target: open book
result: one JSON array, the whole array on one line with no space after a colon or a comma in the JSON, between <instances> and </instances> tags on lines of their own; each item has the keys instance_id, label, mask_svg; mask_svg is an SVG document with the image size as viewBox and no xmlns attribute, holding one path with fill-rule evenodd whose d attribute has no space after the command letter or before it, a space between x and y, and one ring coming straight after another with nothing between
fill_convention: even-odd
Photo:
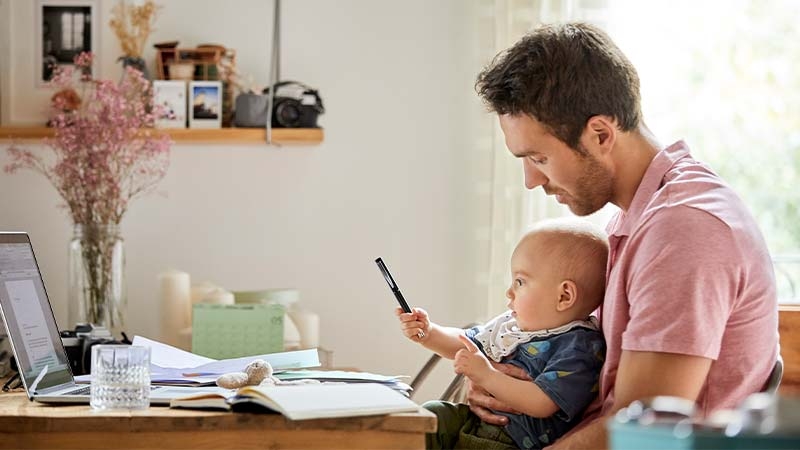
<instances>
[{"instance_id":1,"label":"open book","mask_svg":"<svg viewBox=\"0 0 800 450\"><path fill-rule=\"evenodd\" d=\"M283 385L271 386L247 386L227 394L206 393L173 399L170 404L171 408L222 409L240 411L252 411L264 408L280 413L292 420L361 416L417 411L419 406L393 389L384 385L373 383L321 383L317 384Z\"/></svg>"}]
</instances>

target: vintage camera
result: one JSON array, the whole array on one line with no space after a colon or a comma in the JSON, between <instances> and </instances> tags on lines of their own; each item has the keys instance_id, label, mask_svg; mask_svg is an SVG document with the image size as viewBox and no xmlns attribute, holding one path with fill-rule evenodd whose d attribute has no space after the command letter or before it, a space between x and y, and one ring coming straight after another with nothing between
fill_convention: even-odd
<instances>
[{"instance_id":1,"label":"vintage camera","mask_svg":"<svg viewBox=\"0 0 800 450\"><path fill-rule=\"evenodd\" d=\"M77 324L74 330L65 330L60 332L60 336L68 358L73 375L82 375L91 373L91 347L98 344L121 344L125 343L114 339L110 331L105 327L89 324Z\"/></svg>"},{"instance_id":2,"label":"vintage camera","mask_svg":"<svg viewBox=\"0 0 800 450\"><path fill-rule=\"evenodd\" d=\"M272 112L272 126L276 128L318 128L317 121L319 115L325 112L322 100L317 91L301 83L293 81L283 81L274 84L275 93ZM269 88L265 88L262 94L269 95Z\"/></svg>"}]
</instances>

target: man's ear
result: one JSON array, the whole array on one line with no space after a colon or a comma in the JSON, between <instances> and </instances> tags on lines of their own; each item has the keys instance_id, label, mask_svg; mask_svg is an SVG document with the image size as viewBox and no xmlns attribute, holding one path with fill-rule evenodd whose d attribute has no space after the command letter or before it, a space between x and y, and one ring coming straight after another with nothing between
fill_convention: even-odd
<instances>
[{"instance_id":1,"label":"man's ear","mask_svg":"<svg viewBox=\"0 0 800 450\"><path fill-rule=\"evenodd\" d=\"M605 154L609 154L616 141L618 129L616 120L608 116L600 115L596 115L589 118L585 127L581 140L584 146L598 152Z\"/></svg>"},{"instance_id":2,"label":"man's ear","mask_svg":"<svg viewBox=\"0 0 800 450\"><path fill-rule=\"evenodd\" d=\"M559 298L557 304L557 311L562 312L567 310L576 304L578 295L577 286L575 282L571 280L565 280L560 283L558 290L559 290Z\"/></svg>"}]
</instances>

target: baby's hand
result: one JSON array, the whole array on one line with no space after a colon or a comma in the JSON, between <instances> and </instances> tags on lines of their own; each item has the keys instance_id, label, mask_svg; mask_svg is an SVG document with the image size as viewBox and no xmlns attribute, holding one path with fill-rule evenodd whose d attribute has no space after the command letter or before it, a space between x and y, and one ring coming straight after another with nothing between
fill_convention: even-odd
<instances>
[{"instance_id":1,"label":"baby's hand","mask_svg":"<svg viewBox=\"0 0 800 450\"><path fill-rule=\"evenodd\" d=\"M479 384L493 369L489 361L469 338L462 334L458 336L460 341L465 345L465 348L458 351L455 356L454 363L454 369L457 374L463 374L471 380Z\"/></svg>"},{"instance_id":2,"label":"baby's hand","mask_svg":"<svg viewBox=\"0 0 800 450\"><path fill-rule=\"evenodd\" d=\"M426 340L430 334L431 325L428 314L424 309L418 308L413 308L411 313L404 313L401 307L397 307L396 312L401 324L401 330L406 337L415 342L422 342Z\"/></svg>"}]
</instances>

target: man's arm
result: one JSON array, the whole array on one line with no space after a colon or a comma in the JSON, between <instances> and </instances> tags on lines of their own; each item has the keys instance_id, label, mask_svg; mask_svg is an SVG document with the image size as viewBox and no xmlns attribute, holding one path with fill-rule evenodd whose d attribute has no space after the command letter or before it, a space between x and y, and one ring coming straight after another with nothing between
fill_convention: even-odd
<instances>
[{"instance_id":1,"label":"man's arm","mask_svg":"<svg viewBox=\"0 0 800 450\"><path fill-rule=\"evenodd\" d=\"M661 395L676 396L696 401L706 380L712 361L706 358L694 356L669 353L622 351L615 384L615 401L612 408L603 415L577 431L558 441L550 448L554 450L581 449L590 448L603 449L608 448L608 437L605 423L620 409L639 399Z\"/></svg>"},{"instance_id":2,"label":"man's arm","mask_svg":"<svg viewBox=\"0 0 800 450\"><path fill-rule=\"evenodd\" d=\"M520 414L507 404L495 399L486 389L468 380L469 386L467 397L470 410L483 421L487 423L499 426L504 426L508 424L508 417L493 413L492 411L502 411L515 414ZM498 363L492 363L492 366L497 370L509 376L517 379L530 381L531 379L528 373L523 369L512 364Z\"/></svg>"},{"instance_id":3,"label":"man's arm","mask_svg":"<svg viewBox=\"0 0 800 450\"><path fill-rule=\"evenodd\" d=\"M521 380L510 376L496 370L492 370L481 383L492 397L518 412L533 417L544 418L552 415L559 411L559 407L538 385L527 380Z\"/></svg>"},{"instance_id":4,"label":"man's arm","mask_svg":"<svg viewBox=\"0 0 800 450\"><path fill-rule=\"evenodd\" d=\"M542 418L551 416L559 410L558 406L537 384L512 377L494 368L487 357L481 353L477 346L465 336L458 337L465 347L456 353L454 367L455 372L466 376L472 381L480 384L494 397L523 414L533 417Z\"/></svg>"}]
</instances>

